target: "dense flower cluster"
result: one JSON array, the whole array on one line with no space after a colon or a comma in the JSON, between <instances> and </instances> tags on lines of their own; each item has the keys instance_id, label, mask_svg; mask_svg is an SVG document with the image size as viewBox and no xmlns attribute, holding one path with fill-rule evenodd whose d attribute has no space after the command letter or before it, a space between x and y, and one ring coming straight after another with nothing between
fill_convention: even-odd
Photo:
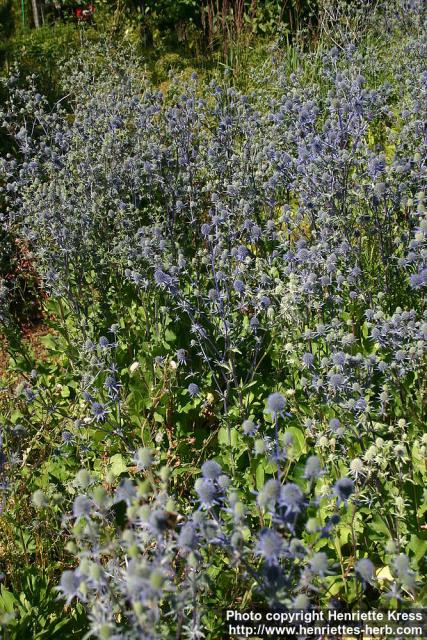
<instances>
[{"instance_id":1,"label":"dense flower cluster","mask_svg":"<svg viewBox=\"0 0 427 640\"><path fill-rule=\"evenodd\" d=\"M62 575L59 590L70 603L75 597L87 603L93 631L99 638L122 637L163 637L165 615L169 620L168 624L178 633L185 629L185 637L202 637L201 619L209 598L209 571L213 556L223 556L223 571L239 570L242 586L251 584L273 606L280 604L300 608L308 607L327 576L336 574L326 555L313 549L317 540L330 537L334 526L340 521L338 503L333 507L334 496L329 497L334 512L323 526L314 519L301 518L312 538L312 544L304 543L295 533L295 525L311 503L297 484L268 480L254 499L246 503L242 495L232 487L231 481L216 461L208 460L202 466L202 476L194 483L200 506L195 511L181 515L176 512L176 502L170 492L171 473L167 467L154 468L151 451L145 449L137 452L136 459L144 459L145 477L122 479L117 486L106 489L84 470L80 471L75 480L76 491L71 516L66 520L73 537L67 548L79 559L77 568ZM375 582L374 566L365 558L359 561L355 572L368 582ZM353 483L344 478L337 483L336 494L347 501L353 492ZM122 504L125 511L125 528L118 528L114 517ZM260 507L265 526L256 525L256 504ZM33 498L41 509L46 503L45 496L38 495Z\"/></svg>"}]
</instances>

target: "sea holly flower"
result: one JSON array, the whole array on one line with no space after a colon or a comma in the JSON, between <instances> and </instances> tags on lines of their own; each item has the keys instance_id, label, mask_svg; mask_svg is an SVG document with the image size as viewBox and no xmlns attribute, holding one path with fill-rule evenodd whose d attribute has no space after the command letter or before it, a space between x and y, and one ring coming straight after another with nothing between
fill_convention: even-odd
<instances>
[{"instance_id":1,"label":"sea holly flower","mask_svg":"<svg viewBox=\"0 0 427 640\"><path fill-rule=\"evenodd\" d=\"M348 478L341 478L335 483L334 488L334 492L338 498L338 502L341 503L347 504L347 502L354 491L354 485L352 480Z\"/></svg>"},{"instance_id":2,"label":"sea holly flower","mask_svg":"<svg viewBox=\"0 0 427 640\"><path fill-rule=\"evenodd\" d=\"M178 540L178 545L180 552L184 555L190 551L194 551L197 547L199 538L197 532L195 525L191 522L186 522L180 530Z\"/></svg>"},{"instance_id":3,"label":"sea holly flower","mask_svg":"<svg viewBox=\"0 0 427 640\"><path fill-rule=\"evenodd\" d=\"M304 501L304 496L300 488L294 483L287 483L281 488L280 495L280 505L285 507L287 512L293 514L299 513L302 509Z\"/></svg>"},{"instance_id":4,"label":"sea holly flower","mask_svg":"<svg viewBox=\"0 0 427 640\"><path fill-rule=\"evenodd\" d=\"M83 597L83 596L79 589L82 582L82 578L78 574L76 571L65 571L62 575L58 589L63 595L66 599L68 605L76 596Z\"/></svg>"},{"instance_id":5,"label":"sea holly flower","mask_svg":"<svg viewBox=\"0 0 427 640\"><path fill-rule=\"evenodd\" d=\"M355 568L355 572L362 582L363 585L374 584L375 580L375 567L371 561L367 558L363 558L356 562Z\"/></svg>"},{"instance_id":6,"label":"sea holly flower","mask_svg":"<svg viewBox=\"0 0 427 640\"><path fill-rule=\"evenodd\" d=\"M286 405L286 400L282 394L277 391L269 396L267 403L267 410L273 417L277 417L278 415L282 415Z\"/></svg>"},{"instance_id":7,"label":"sea holly flower","mask_svg":"<svg viewBox=\"0 0 427 640\"><path fill-rule=\"evenodd\" d=\"M199 386L195 383L191 383L188 385L188 389L187 389L190 396L190 397L194 397L198 395L200 391L199 388Z\"/></svg>"},{"instance_id":8,"label":"sea holly flower","mask_svg":"<svg viewBox=\"0 0 427 640\"><path fill-rule=\"evenodd\" d=\"M148 469L153 463L153 457L151 449L147 448L139 448L136 452L134 458L135 463L138 470L139 471Z\"/></svg>"},{"instance_id":9,"label":"sea holly flower","mask_svg":"<svg viewBox=\"0 0 427 640\"><path fill-rule=\"evenodd\" d=\"M284 552L284 541L278 532L268 529L264 529L259 536L255 553L261 556L267 564L272 565L278 564Z\"/></svg>"},{"instance_id":10,"label":"sea holly flower","mask_svg":"<svg viewBox=\"0 0 427 640\"><path fill-rule=\"evenodd\" d=\"M304 478L310 480L315 480L322 475L322 471L320 461L317 456L310 456L307 460L305 467L304 474Z\"/></svg>"},{"instance_id":11,"label":"sea holly flower","mask_svg":"<svg viewBox=\"0 0 427 640\"><path fill-rule=\"evenodd\" d=\"M90 516L92 508L92 501L84 495L80 495L75 498L73 506L73 514L75 518L86 517Z\"/></svg>"},{"instance_id":12,"label":"sea holly flower","mask_svg":"<svg viewBox=\"0 0 427 640\"><path fill-rule=\"evenodd\" d=\"M250 436L254 436L258 429L258 425L255 424L252 420L248 419L249 420L245 420L242 424L242 430L245 435Z\"/></svg>"},{"instance_id":13,"label":"sea holly flower","mask_svg":"<svg viewBox=\"0 0 427 640\"><path fill-rule=\"evenodd\" d=\"M309 566L310 570L313 574L322 578L326 576L331 574L328 559L326 553L322 552L316 552L311 558Z\"/></svg>"},{"instance_id":14,"label":"sea holly flower","mask_svg":"<svg viewBox=\"0 0 427 640\"><path fill-rule=\"evenodd\" d=\"M213 460L209 460L202 464L201 469L203 477L210 480L217 480L221 476L222 472L221 466Z\"/></svg>"},{"instance_id":15,"label":"sea holly flower","mask_svg":"<svg viewBox=\"0 0 427 640\"><path fill-rule=\"evenodd\" d=\"M415 573L410 567L410 562L408 557L405 553L401 553L395 557L392 564L395 575L403 586L412 591L415 587L416 582L415 577Z\"/></svg>"},{"instance_id":16,"label":"sea holly flower","mask_svg":"<svg viewBox=\"0 0 427 640\"><path fill-rule=\"evenodd\" d=\"M179 365L185 365L187 362L187 353L185 349L178 349L176 356Z\"/></svg>"},{"instance_id":17,"label":"sea holly flower","mask_svg":"<svg viewBox=\"0 0 427 640\"><path fill-rule=\"evenodd\" d=\"M258 504L262 507L268 508L269 510L273 511L275 507L279 502L281 494L281 485L279 481L274 479L269 479L265 484L261 491L258 494Z\"/></svg>"},{"instance_id":18,"label":"sea holly flower","mask_svg":"<svg viewBox=\"0 0 427 640\"><path fill-rule=\"evenodd\" d=\"M97 402L93 402L91 406L91 410L94 417L97 422L103 422L106 418L109 413L109 411L106 406L101 403Z\"/></svg>"},{"instance_id":19,"label":"sea holly flower","mask_svg":"<svg viewBox=\"0 0 427 640\"><path fill-rule=\"evenodd\" d=\"M204 478L199 478L196 483L195 488L198 495L201 506L209 509L216 504L218 499L219 495L217 487L213 483L213 482Z\"/></svg>"}]
</instances>

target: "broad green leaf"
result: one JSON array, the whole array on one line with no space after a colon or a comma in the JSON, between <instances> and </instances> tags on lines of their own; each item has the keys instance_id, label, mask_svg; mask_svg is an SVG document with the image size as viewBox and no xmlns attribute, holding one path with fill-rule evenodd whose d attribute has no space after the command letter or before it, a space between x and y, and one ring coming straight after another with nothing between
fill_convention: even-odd
<instances>
[{"instance_id":1,"label":"broad green leaf","mask_svg":"<svg viewBox=\"0 0 427 640\"><path fill-rule=\"evenodd\" d=\"M413 559L417 564L427 553L427 539L421 539L413 534L411 537L410 542L408 548L413 554Z\"/></svg>"},{"instance_id":2,"label":"broad green leaf","mask_svg":"<svg viewBox=\"0 0 427 640\"><path fill-rule=\"evenodd\" d=\"M120 454L114 454L110 459L110 464L111 464L110 468L112 472L115 476L119 476L123 473L127 472L128 467L124 460L123 456Z\"/></svg>"},{"instance_id":3,"label":"broad green leaf","mask_svg":"<svg viewBox=\"0 0 427 640\"><path fill-rule=\"evenodd\" d=\"M264 485L265 481L265 477L264 466L262 462L261 462L257 465L256 470L256 487L258 491L261 490Z\"/></svg>"},{"instance_id":4,"label":"broad green leaf","mask_svg":"<svg viewBox=\"0 0 427 640\"><path fill-rule=\"evenodd\" d=\"M303 454L307 453L307 449L304 434L299 428L291 426L286 431L292 434L293 442L293 451L297 459Z\"/></svg>"}]
</instances>

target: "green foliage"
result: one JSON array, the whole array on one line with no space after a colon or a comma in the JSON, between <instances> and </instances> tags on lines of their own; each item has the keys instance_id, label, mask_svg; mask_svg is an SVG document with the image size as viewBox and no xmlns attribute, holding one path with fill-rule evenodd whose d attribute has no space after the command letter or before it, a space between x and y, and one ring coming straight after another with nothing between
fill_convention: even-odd
<instances>
[{"instance_id":1,"label":"green foliage","mask_svg":"<svg viewBox=\"0 0 427 640\"><path fill-rule=\"evenodd\" d=\"M81 47L83 37L85 42L98 37L93 30L71 23L48 25L35 29L20 31L6 43L4 54L4 65L8 68L13 68L14 63L18 63L23 77L34 74L38 79L38 84L40 88L52 101L58 98L61 65L65 55L71 55ZM82 29L86 30L83 36Z\"/></svg>"},{"instance_id":2,"label":"green foliage","mask_svg":"<svg viewBox=\"0 0 427 640\"><path fill-rule=\"evenodd\" d=\"M12 592L3 585L0 586L0 627L3 627L3 636L4 640L31 638L35 640L58 640L62 638L82 638L86 628L86 620L83 610L80 606L74 608L69 615L64 616L64 605L58 598L54 583L39 574L29 570L24 577L22 592Z\"/></svg>"},{"instance_id":3,"label":"green foliage","mask_svg":"<svg viewBox=\"0 0 427 640\"><path fill-rule=\"evenodd\" d=\"M16 17L13 10L13 0L1 0L0 5L0 42L3 42L10 38L13 33L15 29L15 25ZM0 57L2 52L0 48Z\"/></svg>"}]
</instances>

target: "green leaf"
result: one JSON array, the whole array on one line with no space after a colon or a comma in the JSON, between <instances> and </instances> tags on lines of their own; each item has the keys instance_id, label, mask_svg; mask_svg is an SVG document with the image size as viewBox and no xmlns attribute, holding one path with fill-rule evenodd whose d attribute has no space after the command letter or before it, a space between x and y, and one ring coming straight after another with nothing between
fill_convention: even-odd
<instances>
[{"instance_id":1,"label":"green leaf","mask_svg":"<svg viewBox=\"0 0 427 640\"><path fill-rule=\"evenodd\" d=\"M369 528L374 532L381 538L385 536L387 538L391 537L389 529L385 522L380 516L376 516L369 525Z\"/></svg>"},{"instance_id":2,"label":"green leaf","mask_svg":"<svg viewBox=\"0 0 427 640\"><path fill-rule=\"evenodd\" d=\"M414 533L411 537L410 542L408 548L413 554L413 559L417 564L427 553L427 540L418 538Z\"/></svg>"},{"instance_id":3,"label":"green leaf","mask_svg":"<svg viewBox=\"0 0 427 640\"><path fill-rule=\"evenodd\" d=\"M256 468L256 487L258 491L261 490L264 485L265 474L264 467L263 463L259 463Z\"/></svg>"},{"instance_id":4,"label":"green leaf","mask_svg":"<svg viewBox=\"0 0 427 640\"><path fill-rule=\"evenodd\" d=\"M347 544L351 538L351 527L348 525L344 525L340 527L339 528L339 532L338 530L339 536L340 544L343 545Z\"/></svg>"},{"instance_id":5,"label":"green leaf","mask_svg":"<svg viewBox=\"0 0 427 640\"><path fill-rule=\"evenodd\" d=\"M123 456L120 454L115 454L110 458L110 462L111 466L110 468L112 472L115 476L119 476L123 473L127 472L128 467L124 460Z\"/></svg>"},{"instance_id":6,"label":"green leaf","mask_svg":"<svg viewBox=\"0 0 427 640\"><path fill-rule=\"evenodd\" d=\"M0 591L0 613L13 613L16 605L17 605L17 600L13 593L8 590L2 585Z\"/></svg>"},{"instance_id":7,"label":"green leaf","mask_svg":"<svg viewBox=\"0 0 427 640\"><path fill-rule=\"evenodd\" d=\"M57 348L57 344L54 338L50 333L39 338L40 342L46 349L51 350L56 350Z\"/></svg>"},{"instance_id":8,"label":"green leaf","mask_svg":"<svg viewBox=\"0 0 427 640\"><path fill-rule=\"evenodd\" d=\"M61 397L66 398L70 397L70 389L69 387L64 385L61 390Z\"/></svg>"},{"instance_id":9,"label":"green leaf","mask_svg":"<svg viewBox=\"0 0 427 640\"><path fill-rule=\"evenodd\" d=\"M192 465L182 465L182 466L175 468L172 473L172 477L177 477L184 474L197 475L200 473L200 468Z\"/></svg>"},{"instance_id":10,"label":"green leaf","mask_svg":"<svg viewBox=\"0 0 427 640\"><path fill-rule=\"evenodd\" d=\"M228 427L221 427L218 432L218 440L219 444L226 446L230 446L230 442L232 448L237 447L239 440L239 433L236 428L231 428L229 433Z\"/></svg>"},{"instance_id":11,"label":"green leaf","mask_svg":"<svg viewBox=\"0 0 427 640\"><path fill-rule=\"evenodd\" d=\"M172 330L168 329L167 328L164 334L164 338L167 343L170 343L176 341L176 335Z\"/></svg>"},{"instance_id":12,"label":"green leaf","mask_svg":"<svg viewBox=\"0 0 427 640\"><path fill-rule=\"evenodd\" d=\"M298 458L303 454L307 453L307 449L304 434L299 428L291 426L287 430L287 432L292 434L293 440L293 451L296 458Z\"/></svg>"}]
</instances>

